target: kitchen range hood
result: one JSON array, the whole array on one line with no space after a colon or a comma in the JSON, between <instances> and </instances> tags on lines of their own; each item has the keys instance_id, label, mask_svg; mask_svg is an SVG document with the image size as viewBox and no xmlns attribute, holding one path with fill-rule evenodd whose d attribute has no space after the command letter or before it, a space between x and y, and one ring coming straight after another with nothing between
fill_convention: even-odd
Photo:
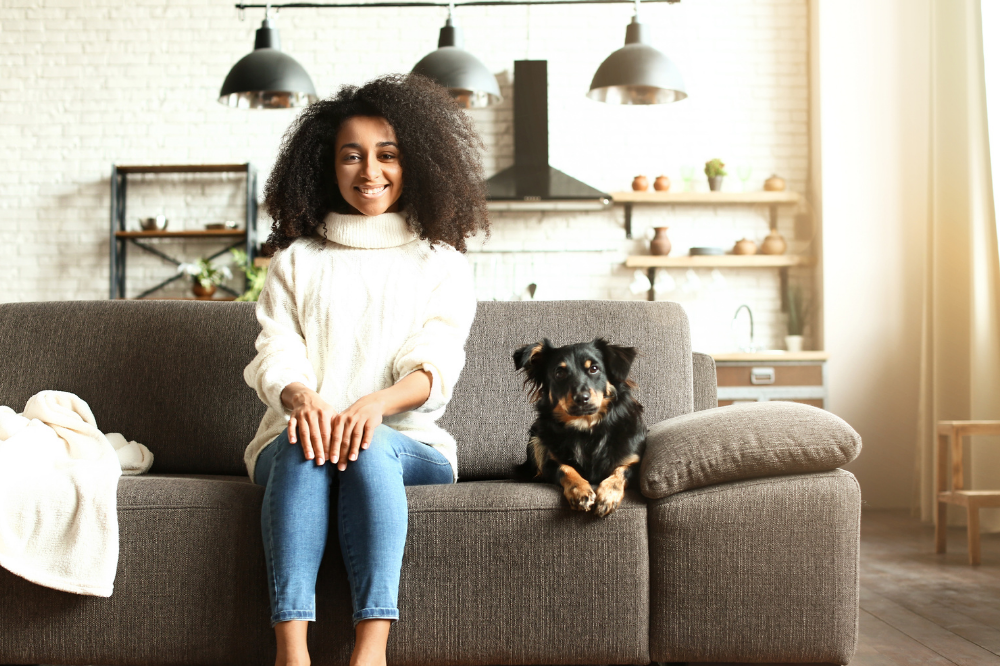
<instances>
[{"instance_id":1,"label":"kitchen range hood","mask_svg":"<svg viewBox=\"0 0 1000 666\"><path fill-rule=\"evenodd\" d=\"M555 207L564 202L569 205L582 204L604 206L610 203L610 195L592 187L550 166L548 147L547 61L541 60L515 61L514 76L514 165L487 179L488 197L491 202L550 202Z\"/></svg>"}]
</instances>

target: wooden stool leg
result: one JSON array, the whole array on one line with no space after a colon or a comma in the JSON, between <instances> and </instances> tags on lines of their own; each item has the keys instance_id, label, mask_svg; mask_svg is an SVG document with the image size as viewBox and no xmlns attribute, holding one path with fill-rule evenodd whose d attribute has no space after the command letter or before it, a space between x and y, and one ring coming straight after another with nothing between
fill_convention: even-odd
<instances>
[{"instance_id":1,"label":"wooden stool leg","mask_svg":"<svg viewBox=\"0 0 1000 666\"><path fill-rule=\"evenodd\" d=\"M942 554L947 552L947 522L948 512L947 510L948 504L944 502L938 501L936 505L936 512L937 510L935 529L935 535L936 553Z\"/></svg>"},{"instance_id":2,"label":"wooden stool leg","mask_svg":"<svg viewBox=\"0 0 1000 666\"><path fill-rule=\"evenodd\" d=\"M979 512L979 506L971 501L968 506L968 518L967 522L968 536L969 558L970 565L977 565L981 564L980 543Z\"/></svg>"}]
</instances>

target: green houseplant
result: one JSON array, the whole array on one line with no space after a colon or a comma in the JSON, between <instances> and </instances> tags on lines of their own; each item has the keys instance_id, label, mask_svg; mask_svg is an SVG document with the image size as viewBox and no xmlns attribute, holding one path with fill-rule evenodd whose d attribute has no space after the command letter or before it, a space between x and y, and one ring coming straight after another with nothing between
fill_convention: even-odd
<instances>
[{"instance_id":1,"label":"green houseplant","mask_svg":"<svg viewBox=\"0 0 1000 666\"><path fill-rule=\"evenodd\" d=\"M788 351L802 351L802 344L804 328L809 315L809 306L804 301L801 285L789 283L786 292L786 299L788 315L787 324L786 347Z\"/></svg>"},{"instance_id":2,"label":"green houseplant","mask_svg":"<svg viewBox=\"0 0 1000 666\"><path fill-rule=\"evenodd\" d=\"M214 266L207 258L201 258L191 263L186 262L179 265L177 270L191 276L193 280L192 291L197 298L211 298L219 284L232 277L232 273L228 266Z\"/></svg>"},{"instance_id":3,"label":"green houseplant","mask_svg":"<svg viewBox=\"0 0 1000 666\"><path fill-rule=\"evenodd\" d=\"M267 275L268 267L259 267L253 266L249 260L246 252L238 249L233 249L231 252L236 262L237 267L244 272L247 278L247 290L234 300L239 301L257 301L264 284Z\"/></svg>"},{"instance_id":4,"label":"green houseplant","mask_svg":"<svg viewBox=\"0 0 1000 666\"><path fill-rule=\"evenodd\" d=\"M725 164L718 158L714 158L706 162L705 167L705 173L708 179L711 191L720 191L722 184L722 178L728 173L724 170Z\"/></svg>"}]
</instances>

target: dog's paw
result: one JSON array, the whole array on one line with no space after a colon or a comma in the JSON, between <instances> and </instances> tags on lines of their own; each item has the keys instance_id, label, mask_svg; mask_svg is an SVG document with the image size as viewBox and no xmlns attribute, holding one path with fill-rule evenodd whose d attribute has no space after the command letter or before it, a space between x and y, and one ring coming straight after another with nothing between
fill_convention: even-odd
<instances>
[{"instance_id":1,"label":"dog's paw","mask_svg":"<svg viewBox=\"0 0 1000 666\"><path fill-rule=\"evenodd\" d=\"M565 488L564 495L572 509L580 511L588 511L593 507L596 497L595 493L590 484L584 483L573 485Z\"/></svg>"},{"instance_id":2,"label":"dog's paw","mask_svg":"<svg viewBox=\"0 0 1000 666\"><path fill-rule=\"evenodd\" d=\"M606 517L616 510L622 500L624 493L624 485L616 478L612 477L602 481L597 490L596 495L596 503L594 509L595 514L601 517Z\"/></svg>"}]
</instances>

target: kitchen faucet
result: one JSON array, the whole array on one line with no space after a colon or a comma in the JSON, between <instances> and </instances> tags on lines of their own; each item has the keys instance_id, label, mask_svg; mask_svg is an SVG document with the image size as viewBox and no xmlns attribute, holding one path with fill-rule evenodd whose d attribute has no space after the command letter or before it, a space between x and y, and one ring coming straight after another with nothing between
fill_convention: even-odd
<instances>
[{"instance_id":1,"label":"kitchen faucet","mask_svg":"<svg viewBox=\"0 0 1000 666\"><path fill-rule=\"evenodd\" d=\"M750 328L749 331L749 341L747 345L740 345L737 341L737 348L743 352L753 352L755 348L754 345L754 334L753 315L750 307L746 303L739 306L734 314L731 324L731 328L733 332L734 339L738 340L736 329L736 324L741 310L746 309L749 317Z\"/></svg>"}]
</instances>

